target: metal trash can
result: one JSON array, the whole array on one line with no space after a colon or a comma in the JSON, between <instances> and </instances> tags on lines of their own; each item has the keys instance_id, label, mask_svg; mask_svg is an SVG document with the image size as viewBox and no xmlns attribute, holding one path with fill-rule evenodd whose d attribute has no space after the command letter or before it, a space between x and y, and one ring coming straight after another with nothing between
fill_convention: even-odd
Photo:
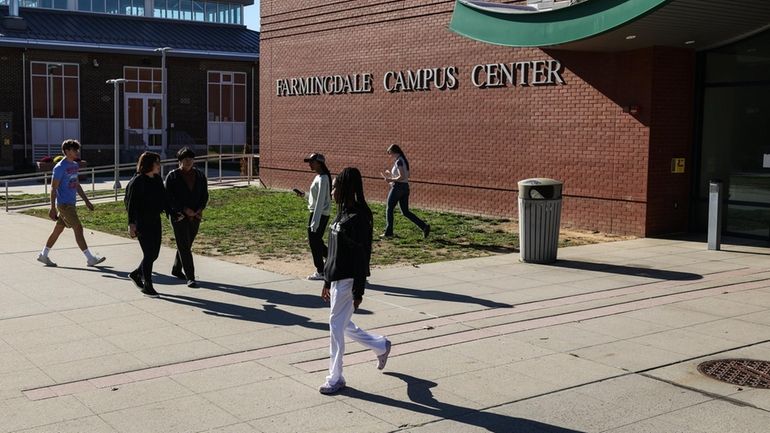
<instances>
[{"instance_id":1,"label":"metal trash can","mask_svg":"<svg viewBox=\"0 0 770 433\"><path fill-rule=\"evenodd\" d=\"M519 221L520 261L534 263L550 263L556 261L559 235L563 182L545 178L535 178L518 181L519 196L518 201Z\"/></svg>"}]
</instances>

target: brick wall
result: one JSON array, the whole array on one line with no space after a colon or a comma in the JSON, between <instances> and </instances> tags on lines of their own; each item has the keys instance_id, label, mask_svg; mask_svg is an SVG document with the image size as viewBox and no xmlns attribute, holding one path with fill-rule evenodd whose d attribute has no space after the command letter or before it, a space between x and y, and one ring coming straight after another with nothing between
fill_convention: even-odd
<instances>
[{"instance_id":1,"label":"brick wall","mask_svg":"<svg viewBox=\"0 0 770 433\"><path fill-rule=\"evenodd\" d=\"M652 160L656 171L671 152L690 148L691 119L681 116L666 120L664 110L652 108L654 103L667 104L655 91L665 91L677 104L671 111L682 110L681 101L692 100L692 93L677 91L687 80L687 66L692 67L691 53L652 49L614 54L588 53L493 46L461 37L447 30L454 1L322 1L262 0L260 117L261 177L268 186L280 188L302 187L312 178L301 158L312 150L326 153L333 173L350 164L361 168L369 198L383 201L388 187L378 174L390 165L385 150L390 143L400 143L412 165L412 203L418 207L509 217L516 217L517 180L533 177L549 177L565 181L565 197L562 221L567 225L610 232L642 235L680 230L681 221L667 222L665 210L671 201L658 200L657 192L663 183L650 182ZM480 89L472 85L469 73L475 64L557 59L564 65L564 86L526 86ZM275 97L276 79L353 73L373 73L375 90L370 94ZM384 72L457 65L459 84L456 90L388 93L382 87ZM635 114L622 112L631 104L642 108ZM652 150L651 146L671 146L671 151ZM671 62L677 67L659 72Z\"/></svg>"},{"instance_id":2,"label":"brick wall","mask_svg":"<svg viewBox=\"0 0 770 433\"><path fill-rule=\"evenodd\" d=\"M19 91L23 77L22 69L23 61L22 50L9 48L0 48L0 112L8 112L12 113L13 121L13 143L23 143L23 94ZM19 152L14 151L14 162L17 167L24 164L23 150Z\"/></svg>"},{"instance_id":3,"label":"brick wall","mask_svg":"<svg viewBox=\"0 0 770 433\"><path fill-rule=\"evenodd\" d=\"M82 155L91 165L110 164L114 161L112 146L114 142L114 90L112 85L106 84L107 79L123 77L123 66L152 67L161 67L160 54L136 55L72 52L56 50L31 50L27 50L27 61L63 62L80 64L80 138L83 145ZM259 96L253 90L251 81L253 67L256 83L258 79L258 64L251 62L182 58L168 56L167 60L168 76L168 111L169 123L174 123L174 128L170 128L169 137L170 149L179 141L179 146L191 144L205 148L207 141L207 70L217 70L243 72L247 73L247 113L251 112L252 99ZM14 115L14 144L24 143L22 50L1 48L0 59L5 58L0 69L0 111L12 111ZM120 140L123 145L124 105L124 92L120 86ZM247 126L247 130L253 126L257 137L258 111L255 106L254 115ZM16 151L17 167L33 163L24 160L23 151ZM31 114L30 83L27 79L27 115ZM27 140L31 154L31 122L28 117L27 128ZM251 133L247 132L247 139L250 143Z\"/></svg>"},{"instance_id":4,"label":"brick wall","mask_svg":"<svg viewBox=\"0 0 770 433\"><path fill-rule=\"evenodd\" d=\"M656 47L654 53L653 89L652 120L650 143L650 164L648 176L649 194L647 212L647 234L654 234L687 231L690 206L691 186L695 178L695 163L693 157L694 88L695 56L692 51L679 49ZM671 158L685 158L685 173L675 174L671 172Z\"/></svg>"}]
</instances>

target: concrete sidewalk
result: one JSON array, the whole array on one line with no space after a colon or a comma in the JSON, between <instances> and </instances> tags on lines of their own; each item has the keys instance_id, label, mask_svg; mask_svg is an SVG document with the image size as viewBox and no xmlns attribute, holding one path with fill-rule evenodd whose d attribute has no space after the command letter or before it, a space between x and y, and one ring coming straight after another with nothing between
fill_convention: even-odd
<instances>
[{"instance_id":1,"label":"concrete sidewalk","mask_svg":"<svg viewBox=\"0 0 770 433\"><path fill-rule=\"evenodd\" d=\"M190 289L168 275L174 251L164 248L156 265L159 299L144 298L126 277L141 257L135 241L86 230L89 247L108 258L101 268L87 268L70 232L65 232L51 255L59 268L45 268L34 260L53 223L19 214L0 215L0 432L435 432L766 432L770 427L770 391L726 384L701 375L695 367L703 360L732 357L770 359L770 250L726 244L721 252L706 251L703 242L646 239L561 249L557 265L525 265L510 255L374 271L361 309L353 318L360 327L387 335L395 345L384 373L375 369L375 355L350 342L345 361L346 390L333 397L318 394L328 363L328 308L320 299L320 284L197 256L200 289Z\"/></svg>"}]
</instances>

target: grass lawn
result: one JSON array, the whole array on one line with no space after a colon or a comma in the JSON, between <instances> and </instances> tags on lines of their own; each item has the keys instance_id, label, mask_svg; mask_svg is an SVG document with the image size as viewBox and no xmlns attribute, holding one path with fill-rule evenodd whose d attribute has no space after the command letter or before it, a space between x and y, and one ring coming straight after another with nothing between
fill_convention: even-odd
<instances>
[{"instance_id":1,"label":"grass lawn","mask_svg":"<svg viewBox=\"0 0 770 433\"><path fill-rule=\"evenodd\" d=\"M194 252L212 256L235 256L250 253L265 259L290 259L309 255L306 237L307 210L306 201L290 192L279 192L253 187L210 190L210 199L199 234L194 245ZM375 224L375 237L372 265L386 265L398 263L416 264L489 255L495 253L514 252L518 245L518 235L511 229L514 225L508 220L466 216L444 212L413 210L416 214L431 224L431 236L424 240L421 231L396 210L395 229L397 237L387 240L380 240L376 237L384 231L384 205L371 203ZM79 215L86 228L127 237L127 222L123 201L97 204L95 212L80 211ZM173 233L168 224L164 229L164 244L173 247ZM47 209L33 209L25 212L47 219Z\"/></svg>"}]
</instances>

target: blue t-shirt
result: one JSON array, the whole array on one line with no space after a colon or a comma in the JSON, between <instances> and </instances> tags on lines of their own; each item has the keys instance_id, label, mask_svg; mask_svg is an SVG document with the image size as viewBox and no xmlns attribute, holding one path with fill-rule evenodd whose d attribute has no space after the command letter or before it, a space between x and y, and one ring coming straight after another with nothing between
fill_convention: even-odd
<instances>
[{"instance_id":1,"label":"blue t-shirt","mask_svg":"<svg viewBox=\"0 0 770 433\"><path fill-rule=\"evenodd\" d=\"M70 161L65 158L56 165L53 170L53 179L60 181L57 191L56 204L75 205L79 182L78 177L79 163Z\"/></svg>"}]
</instances>

